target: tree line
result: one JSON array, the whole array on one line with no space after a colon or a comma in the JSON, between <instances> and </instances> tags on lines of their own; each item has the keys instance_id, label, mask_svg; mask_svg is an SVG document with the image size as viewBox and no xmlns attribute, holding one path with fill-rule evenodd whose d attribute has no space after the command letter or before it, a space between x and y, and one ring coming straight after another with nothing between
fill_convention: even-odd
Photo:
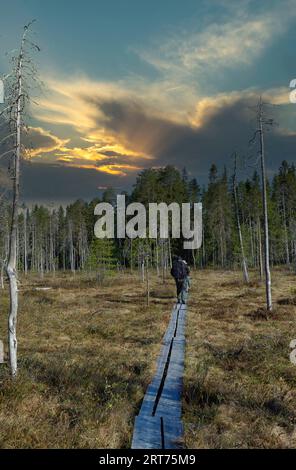
<instances>
[{"instance_id":1,"label":"tree line","mask_svg":"<svg viewBox=\"0 0 296 470\"><path fill-rule=\"evenodd\" d=\"M95 239L93 231L95 222L94 207L100 202L108 202L116 206L116 192L110 187L103 194L101 199L97 198L89 202L79 200L65 207L51 208L39 204L29 209L24 206L20 209L17 227L17 260L18 270L25 272L34 271L41 275L59 270L81 271L86 270L100 272L104 269L140 268L145 257L149 256L149 264L160 272L170 268L172 253L178 253L193 266L202 268L207 267L236 268L241 265L241 253L237 221L238 216L244 247L245 256L248 267L257 269L261 276L263 275L263 228L261 190L260 178L256 170L251 178L238 182L235 192L232 181L233 175L228 175L225 167L220 175L214 163L210 169L207 187L200 187L196 179L190 179L185 168L182 172L171 166L158 169L145 169L138 176L133 191L125 196L127 202L140 202L147 206L151 202L164 202L168 204L172 202L203 202L203 246L198 250L187 251L182 249L182 239L155 240L125 239L103 240ZM296 266L296 170L294 165L284 161L271 182L267 181L267 192L270 244L270 261L272 266L282 264L289 266ZM0 253L2 278L9 247L9 221L11 217L11 207L8 200L3 200L1 204Z\"/></svg>"}]
</instances>

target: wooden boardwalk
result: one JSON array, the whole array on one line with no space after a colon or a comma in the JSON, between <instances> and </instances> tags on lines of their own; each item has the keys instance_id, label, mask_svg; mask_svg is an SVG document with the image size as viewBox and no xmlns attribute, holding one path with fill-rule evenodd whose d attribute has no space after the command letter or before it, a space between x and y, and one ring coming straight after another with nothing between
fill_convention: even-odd
<instances>
[{"instance_id":1,"label":"wooden boardwalk","mask_svg":"<svg viewBox=\"0 0 296 470\"><path fill-rule=\"evenodd\" d=\"M183 426L181 421L182 407L182 394L184 363L185 345L185 336L186 304L176 304L173 309L170 321L167 329L162 341L163 346L158 360L156 373L145 394L139 414L135 420L134 430L131 449L174 449L182 447Z\"/></svg>"}]
</instances>

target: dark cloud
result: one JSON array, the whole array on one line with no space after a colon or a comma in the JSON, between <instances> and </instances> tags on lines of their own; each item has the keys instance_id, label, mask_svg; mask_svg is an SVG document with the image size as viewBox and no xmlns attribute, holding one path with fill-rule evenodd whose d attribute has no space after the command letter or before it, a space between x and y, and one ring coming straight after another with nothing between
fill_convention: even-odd
<instances>
[{"instance_id":1,"label":"dark cloud","mask_svg":"<svg viewBox=\"0 0 296 470\"><path fill-rule=\"evenodd\" d=\"M26 200L40 202L38 201L55 202L72 201L80 198L89 200L100 195L99 187L105 187L109 186L118 187L119 190L124 189L127 180L124 180L124 184L121 188L122 179L114 176L101 173L94 170L67 167L47 164L23 162L22 167L22 179L21 192L22 198Z\"/></svg>"},{"instance_id":2,"label":"dark cloud","mask_svg":"<svg viewBox=\"0 0 296 470\"><path fill-rule=\"evenodd\" d=\"M53 148L57 148L62 145L63 141L57 137L39 127L31 127L27 133L23 137L23 142L25 146L33 150L40 149L44 151L49 151Z\"/></svg>"},{"instance_id":3,"label":"dark cloud","mask_svg":"<svg viewBox=\"0 0 296 470\"><path fill-rule=\"evenodd\" d=\"M104 126L115 134L123 137L133 149L137 151L147 153L157 158L160 154L168 148L173 142L177 143L184 134L188 133L189 127L178 125L170 121L152 115L146 112L142 106L134 101L123 101L109 100L107 101L99 101L96 103L105 117ZM102 125L99 121L97 125Z\"/></svg>"},{"instance_id":4,"label":"dark cloud","mask_svg":"<svg viewBox=\"0 0 296 470\"><path fill-rule=\"evenodd\" d=\"M181 169L185 166L191 175L196 177L202 184L206 183L209 167L214 162L221 168L232 164L230 156L234 150L243 155L257 154L258 146L250 148L248 143L254 132L256 121L253 108L255 101L244 98L238 98L222 106L215 106L204 116L200 127L182 124L151 115L140 105L133 101L112 100L95 102L105 117L104 122L97 122L98 129L103 126L111 133L128 143L133 150L152 155L154 159L140 162L141 166L161 166L169 164L177 166ZM32 163L24 162L22 172L22 196L28 200L67 201L79 198L90 199L99 195L99 187L113 186L121 190L131 188L136 176L136 171L122 177L105 173L90 169L74 168L65 165L38 163L32 160ZM282 132L280 127L276 127L266 134L266 158L269 175L278 168L283 158L291 162L295 159L296 135ZM49 135L43 135L38 131L30 136L36 146L51 147L54 143ZM129 156L106 150L106 162L114 164L114 159L120 163L129 161ZM276 119L276 107L273 113ZM251 174L253 168L248 171Z\"/></svg>"},{"instance_id":5,"label":"dark cloud","mask_svg":"<svg viewBox=\"0 0 296 470\"><path fill-rule=\"evenodd\" d=\"M30 127L27 132L24 132L22 137L23 143L26 147L33 149L41 148L46 150L51 148L63 142L63 141L55 136L39 127ZM6 136L10 134L9 126L2 118L2 122L0 119L0 141ZM6 148L11 145L11 138L0 145L1 149Z\"/></svg>"},{"instance_id":6,"label":"dark cloud","mask_svg":"<svg viewBox=\"0 0 296 470\"><path fill-rule=\"evenodd\" d=\"M121 136L138 150L149 153L155 157L154 164L159 165L173 164L180 168L186 166L190 173L203 181L211 163L215 162L220 167L231 164L230 156L235 150L242 155L257 155L257 147L249 148L249 142L256 127L256 118L255 111L256 99L242 97L231 100L224 105L211 108L209 115L205 115L201 127L179 124L175 122L147 114L139 104L132 102L111 100L97 103L97 105L106 117L104 124L109 130ZM296 136L281 132L281 128L275 126L266 136L267 165L269 172L276 170L284 158L292 162L295 157ZM269 111L276 117L276 107Z\"/></svg>"}]
</instances>

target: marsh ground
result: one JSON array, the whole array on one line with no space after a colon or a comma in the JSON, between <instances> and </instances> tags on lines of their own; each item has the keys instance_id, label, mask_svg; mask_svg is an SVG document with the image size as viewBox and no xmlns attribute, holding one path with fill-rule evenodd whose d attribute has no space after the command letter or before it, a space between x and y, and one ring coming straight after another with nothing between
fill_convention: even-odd
<instances>
[{"instance_id":1,"label":"marsh ground","mask_svg":"<svg viewBox=\"0 0 296 470\"><path fill-rule=\"evenodd\" d=\"M294 275L283 270L274 270L273 275L273 292L274 310L271 315L267 315L264 309L264 286L257 281L255 273L250 273L253 280L247 288L241 282L241 273L214 271L197 272L195 278L190 298L187 334L186 364L184 386L184 401L185 443L188 448L279 448L296 447L296 367L289 360L289 342L296 337L296 279Z\"/></svg>"},{"instance_id":2,"label":"marsh ground","mask_svg":"<svg viewBox=\"0 0 296 470\"><path fill-rule=\"evenodd\" d=\"M174 286L170 279L163 285L156 275L152 275L150 306L146 307L145 286L136 274L114 275L102 287L80 275L59 274L41 279L36 276L22 277L20 288L20 308L18 328L19 348L19 375L16 381L11 381L5 364L0 366L0 448L125 448L130 446L134 417L138 411L146 388L154 372L155 364L174 300ZM194 273L189 305L183 403L185 431L185 446L194 448L257 447L296 447L296 367L289 362L289 340L296 338L296 276L282 270L274 270L273 278L274 313L268 316L264 310L264 288L252 273L253 280L248 288L242 284L240 272L204 270ZM0 297L0 338L5 338L8 302L6 290ZM34 289L43 286L52 287L47 291Z\"/></svg>"}]
</instances>

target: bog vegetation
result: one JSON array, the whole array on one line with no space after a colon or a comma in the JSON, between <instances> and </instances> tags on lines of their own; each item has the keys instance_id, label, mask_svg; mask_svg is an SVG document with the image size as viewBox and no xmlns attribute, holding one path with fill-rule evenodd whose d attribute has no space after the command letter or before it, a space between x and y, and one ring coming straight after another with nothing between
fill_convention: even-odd
<instances>
[{"instance_id":1,"label":"bog vegetation","mask_svg":"<svg viewBox=\"0 0 296 470\"><path fill-rule=\"evenodd\" d=\"M98 285L96 280L90 280L84 273L45 274L43 281L37 273L20 276L20 309L18 333L19 347L19 372L16 380L11 380L8 368L0 364L0 448L81 448L130 448L135 416L138 412L147 387L155 372L156 361L161 347L161 339L167 327L175 294L174 284L169 277L164 284L156 272L150 274L150 306L146 306L146 284L135 272L116 273ZM252 281L248 286L243 283L240 272L207 269L194 271L189 303L186 336L186 358L183 397L184 445L189 448L268 447L295 447L296 369L289 359L289 341L296 337L295 317L296 313L295 277L285 269L275 268L273 272L274 311L268 315L262 307L264 284L260 282L256 272L250 271ZM0 299L1 313L9 308L6 288ZM0 338L6 336L6 323L3 317L0 326ZM51 287L51 290L35 290L43 287Z\"/></svg>"}]
</instances>

